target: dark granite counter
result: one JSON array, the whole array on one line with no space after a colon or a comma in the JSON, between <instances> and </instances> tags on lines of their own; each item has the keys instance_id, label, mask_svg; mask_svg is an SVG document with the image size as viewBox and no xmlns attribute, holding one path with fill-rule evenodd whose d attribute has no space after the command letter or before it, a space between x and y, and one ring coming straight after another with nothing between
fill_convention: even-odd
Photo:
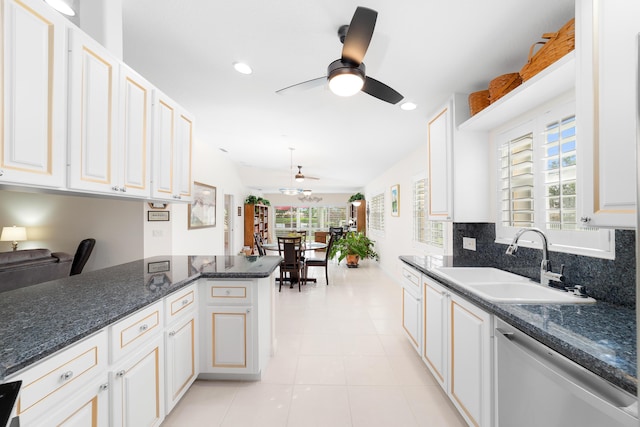
<instances>
[{"instance_id":1,"label":"dark granite counter","mask_svg":"<svg viewBox=\"0 0 640 427\"><path fill-rule=\"evenodd\" d=\"M6 292L0 294L0 380L9 375L47 356L84 338L189 284L199 278L245 278L249 279L269 277L282 260L278 255L252 258L241 256L168 256L144 259L104 269Z\"/></svg>"},{"instance_id":2,"label":"dark granite counter","mask_svg":"<svg viewBox=\"0 0 640 427\"><path fill-rule=\"evenodd\" d=\"M633 394L637 393L636 315L635 310L602 302L590 304L495 304L483 299L432 271L435 267L452 265L450 259L407 256L401 256L400 260L433 278L483 309L495 315L561 354L623 389Z\"/></svg>"}]
</instances>

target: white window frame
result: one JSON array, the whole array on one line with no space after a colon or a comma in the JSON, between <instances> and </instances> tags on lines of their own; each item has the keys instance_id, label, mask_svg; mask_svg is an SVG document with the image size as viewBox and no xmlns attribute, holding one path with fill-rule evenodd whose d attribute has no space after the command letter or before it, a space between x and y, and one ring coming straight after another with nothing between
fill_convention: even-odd
<instances>
[{"instance_id":1,"label":"white window frame","mask_svg":"<svg viewBox=\"0 0 640 427\"><path fill-rule=\"evenodd\" d=\"M550 230L546 228L544 194L545 189L543 180L542 159L544 152L544 134L548 123L575 114L575 101L568 102L558 103L524 123L516 125L495 135L495 152L497 165L496 172L496 243L509 244L520 227L503 226L502 221L501 168L501 146L505 142L531 132L533 136L534 162L533 168L534 174L534 226L544 231L547 236L550 251L568 253L606 259L615 259L615 230L601 229L593 231ZM540 238L533 233L526 233L519 240L519 245L524 247L541 248ZM580 182L576 181L576 196L580 197ZM575 143L580 144L579 134ZM581 160L577 158L578 165ZM576 115L576 121L580 119ZM577 179L581 178L578 173Z\"/></svg>"},{"instance_id":2,"label":"white window frame","mask_svg":"<svg viewBox=\"0 0 640 427\"><path fill-rule=\"evenodd\" d=\"M450 222L446 221L430 221L427 214L428 210L428 176L426 170L414 176L412 180L412 237L413 247L417 249L418 251L429 254L445 254L449 239ZM420 181L424 181L425 194L424 201L424 215L421 217L424 222L423 226L425 229L425 241L416 240L416 221L418 216L416 210L419 208L415 196L415 184ZM428 224L438 223L442 224L443 241L441 246L435 245L428 237Z\"/></svg>"},{"instance_id":3,"label":"white window frame","mask_svg":"<svg viewBox=\"0 0 640 427\"><path fill-rule=\"evenodd\" d=\"M384 236L385 230L385 191L377 191L372 193L372 195L367 197L368 210L367 227L369 229L370 233L375 235ZM374 214L374 208L377 198L380 198L381 203L380 210L380 222L381 228L374 228L372 219Z\"/></svg>"}]
</instances>

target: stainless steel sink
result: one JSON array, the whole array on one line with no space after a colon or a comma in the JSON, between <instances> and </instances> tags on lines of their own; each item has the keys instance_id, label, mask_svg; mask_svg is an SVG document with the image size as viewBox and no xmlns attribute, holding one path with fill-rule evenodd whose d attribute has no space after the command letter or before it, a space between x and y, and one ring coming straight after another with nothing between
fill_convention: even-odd
<instances>
[{"instance_id":1,"label":"stainless steel sink","mask_svg":"<svg viewBox=\"0 0 640 427\"><path fill-rule=\"evenodd\" d=\"M594 303L595 299L588 297L580 297L570 293L544 286L525 277L494 268L480 267L443 267L434 269L435 273L453 282L484 299L498 303L536 304L544 303L567 304L579 304Z\"/></svg>"}]
</instances>

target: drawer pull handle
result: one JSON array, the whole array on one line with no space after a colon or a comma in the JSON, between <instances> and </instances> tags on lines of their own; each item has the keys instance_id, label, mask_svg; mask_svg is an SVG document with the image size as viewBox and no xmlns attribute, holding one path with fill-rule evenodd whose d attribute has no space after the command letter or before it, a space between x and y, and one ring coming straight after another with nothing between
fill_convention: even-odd
<instances>
[{"instance_id":1,"label":"drawer pull handle","mask_svg":"<svg viewBox=\"0 0 640 427\"><path fill-rule=\"evenodd\" d=\"M120 371L119 370L116 374L117 377L123 377L126 373L125 369Z\"/></svg>"},{"instance_id":2,"label":"drawer pull handle","mask_svg":"<svg viewBox=\"0 0 640 427\"><path fill-rule=\"evenodd\" d=\"M143 332L147 330L148 329L148 325L146 324L144 324L139 327L140 332Z\"/></svg>"},{"instance_id":3,"label":"drawer pull handle","mask_svg":"<svg viewBox=\"0 0 640 427\"><path fill-rule=\"evenodd\" d=\"M108 383L103 383L105 384L101 384L99 388L100 391L104 391L108 390Z\"/></svg>"},{"instance_id":4,"label":"drawer pull handle","mask_svg":"<svg viewBox=\"0 0 640 427\"><path fill-rule=\"evenodd\" d=\"M188 305L186 304L189 304L189 300L188 299L185 299L181 302L182 306Z\"/></svg>"},{"instance_id":5,"label":"drawer pull handle","mask_svg":"<svg viewBox=\"0 0 640 427\"><path fill-rule=\"evenodd\" d=\"M176 332L174 331L170 331L168 335L171 337L175 336Z\"/></svg>"},{"instance_id":6,"label":"drawer pull handle","mask_svg":"<svg viewBox=\"0 0 640 427\"><path fill-rule=\"evenodd\" d=\"M66 381L72 378L73 376L73 371L66 371L61 375L61 379L62 381Z\"/></svg>"}]
</instances>

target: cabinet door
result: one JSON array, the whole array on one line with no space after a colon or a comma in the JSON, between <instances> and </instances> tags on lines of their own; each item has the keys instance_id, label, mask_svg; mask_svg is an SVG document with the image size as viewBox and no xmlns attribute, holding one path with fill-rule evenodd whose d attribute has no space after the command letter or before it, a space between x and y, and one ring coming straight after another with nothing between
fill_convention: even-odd
<instances>
[{"instance_id":1,"label":"cabinet door","mask_svg":"<svg viewBox=\"0 0 640 427\"><path fill-rule=\"evenodd\" d=\"M177 114L175 103L160 92L154 90L153 115L153 155L152 174L153 178L152 187L152 197L161 199L174 200L174 191L173 180L174 158L173 154L175 137L174 128L175 118Z\"/></svg>"},{"instance_id":2,"label":"cabinet door","mask_svg":"<svg viewBox=\"0 0 640 427\"><path fill-rule=\"evenodd\" d=\"M193 130L193 120L185 111L181 111L177 118L176 135L176 143L174 155L177 169L175 186L178 197L185 202L191 198L191 188L192 184L191 175L191 157Z\"/></svg>"},{"instance_id":3,"label":"cabinet door","mask_svg":"<svg viewBox=\"0 0 640 427\"><path fill-rule=\"evenodd\" d=\"M197 335L196 328L197 320L194 312L184 320L178 322L167 330L166 343L166 403L167 413L169 413L195 380L197 375L198 357Z\"/></svg>"},{"instance_id":4,"label":"cabinet door","mask_svg":"<svg viewBox=\"0 0 640 427\"><path fill-rule=\"evenodd\" d=\"M450 346L449 350L450 388L449 392L455 405L470 425L490 427L491 423L492 390L491 385L491 318L488 314L462 299L451 295L450 304Z\"/></svg>"},{"instance_id":5,"label":"cabinet door","mask_svg":"<svg viewBox=\"0 0 640 427\"><path fill-rule=\"evenodd\" d=\"M448 387L447 371L448 337L448 318L447 313L448 299L448 295L444 288L429 279L423 280L424 310L424 322L423 329L424 333L422 357L437 380L446 391Z\"/></svg>"},{"instance_id":6,"label":"cabinet door","mask_svg":"<svg viewBox=\"0 0 640 427\"><path fill-rule=\"evenodd\" d=\"M207 308L205 320L206 339L203 344L206 348L204 352L205 356L203 363L202 371L214 373L230 372L239 373L256 373L253 364L254 355L253 334L251 316L251 307L245 306L231 307L213 306Z\"/></svg>"},{"instance_id":7,"label":"cabinet door","mask_svg":"<svg viewBox=\"0 0 640 427\"><path fill-rule=\"evenodd\" d=\"M30 426L39 427L48 427L52 426L65 427L109 427L109 400L108 381L106 371L103 376L95 381L84 389L74 394L60 406L33 423L29 423Z\"/></svg>"},{"instance_id":8,"label":"cabinet door","mask_svg":"<svg viewBox=\"0 0 640 427\"><path fill-rule=\"evenodd\" d=\"M3 25L3 42L0 59L3 71L0 83L0 95L3 99L3 128L0 132L0 183L10 183L49 187L61 187L65 186L66 146L67 38L65 20L40 1L16 1L8 0L4 2Z\"/></svg>"},{"instance_id":9,"label":"cabinet door","mask_svg":"<svg viewBox=\"0 0 640 427\"><path fill-rule=\"evenodd\" d=\"M71 46L70 77L71 96L70 101L70 126L69 187L73 189L109 193L121 192L117 181L115 164L117 152L116 145L117 116L116 112L119 63L106 49L80 31L70 31Z\"/></svg>"},{"instance_id":10,"label":"cabinet door","mask_svg":"<svg viewBox=\"0 0 640 427\"><path fill-rule=\"evenodd\" d=\"M421 325L422 321L421 316L421 298L413 291L404 287L402 289L403 300L402 311L403 327L409 338L411 343L420 354L421 350Z\"/></svg>"},{"instance_id":11,"label":"cabinet door","mask_svg":"<svg viewBox=\"0 0 640 427\"><path fill-rule=\"evenodd\" d=\"M579 193L580 201L580 215L585 225L597 227L636 227L636 161L638 78L637 70L638 56L638 34L640 30L640 2L633 0L607 1L600 0L576 2L576 39L577 83L576 90L578 150L580 181Z\"/></svg>"},{"instance_id":12,"label":"cabinet door","mask_svg":"<svg viewBox=\"0 0 640 427\"><path fill-rule=\"evenodd\" d=\"M118 187L121 192L125 192L130 196L150 197L150 134L151 112L151 84L128 67L123 65L120 68L120 105L119 148L117 165Z\"/></svg>"},{"instance_id":13,"label":"cabinet door","mask_svg":"<svg viewBox=\"0 0 640 427\"><path fill-rule=\"evenodd\" d=\"M159 426L164 418L164 354L161 336L144 347L129 358L116 369L113 376L113 403L112 426L119 427Z\"/></svg>"},{"instance_id":14,"label":"cabinet door","mask_svg":"<svg viewBox=\"0 0 640 427\"><path fill-rule=\"evenodd\" d=\"M451 220L453 211L452 194L452 151L453 147L452 122L452 106L448 104L434 116L428 124L428 153L429 175L428 184L429 206L428 217L432 220Z\"/></svg>"}]
</instances>

